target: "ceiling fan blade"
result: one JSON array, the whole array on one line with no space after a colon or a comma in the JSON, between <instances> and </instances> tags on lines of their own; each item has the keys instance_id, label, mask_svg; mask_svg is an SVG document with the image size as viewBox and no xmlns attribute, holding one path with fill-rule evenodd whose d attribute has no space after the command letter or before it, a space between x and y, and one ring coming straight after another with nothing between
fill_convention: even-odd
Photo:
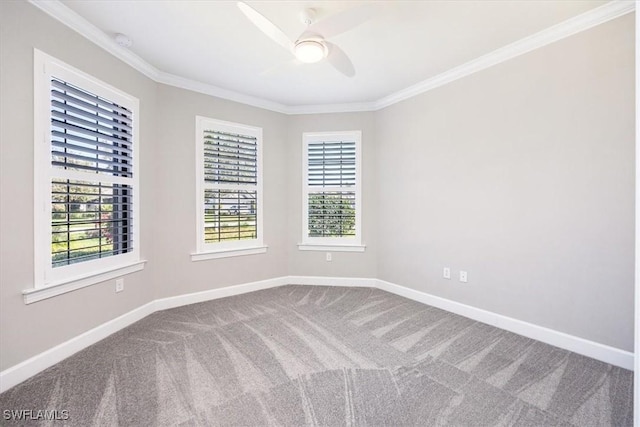
<instances>
[{"instance_id":1,"label":"ceiling fan blade","mask_svg":"<svg viewBox=\"0 0 640 427\"><path fill-rule=\"evenodd\" d=\"M365 22L373 16L376 10L376 5L370 3L349 9L321 20L310 25L306 30L310 32L320 34L326 39L350 30Z\"/></svg>"},{"instance_id":2,"label":"ceiling fan blade","mask_svg":"<svg viewBox=\"0 0 640 427\"><path fill-rule=\"evenodd\" d=\"M291 53L293 49L293 42L286 36L284 32L269 20L250 6L244 2L240 1L236 4L249 20L271 39L286 49Z\"/></svg>"},{"instance_id":3,"label":"ceiling fan blade","mask_svg":"<svg viewBox=\"0 0 640 427\"><path fill-rule=\"evenodd\" d=\"M348 77L353 77L355 74L355 69L351 61L344 51L334 44L327 42L325 42L329 50L327 58L328 62L341 73Z\"/></svg>"}]
</instances>

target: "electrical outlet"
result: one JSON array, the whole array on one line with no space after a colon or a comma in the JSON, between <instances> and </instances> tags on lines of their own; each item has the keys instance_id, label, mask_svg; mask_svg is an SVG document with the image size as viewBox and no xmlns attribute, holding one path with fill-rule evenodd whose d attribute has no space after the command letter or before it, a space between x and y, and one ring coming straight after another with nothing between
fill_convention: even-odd
<instances>
[{"instance_id":1,"label":"electrical outlet","mask_svg":"<svg viewBox=\"0 0 640 427\"><path fill-rule=\"evenodd\" d=\"M443 278L447 279L451 279L451 271L449 267L444 267L443 270Z\"/></svg>"},{"instance_id":2,"label":"electrical outlet","mask_svg":"<svg viewBox=\"0 0 640 427\"><path fill-rule=\"evenodd\" d=\"M115 289L116 293L121 292L124 290L124 279L122 278L118 278L120 279L116 279L115 284Z\"/></svg>"},{"instance_id":3,"label":"electrical outlet","mask_svg":"<svg viewBox=\"0 0 640 427\"><path fill-rule=\"evenodd\" d=\"M467 283L468 279L468 276L466 271L460 271L459 274L459 281L465 283Z\"/></svg>"},{"instance_id":4,"label":"electrical outlet","mask_svg":"<svg viewBox=\"0 0 640 427\"><path fill-rule=\"evenodd\" d=\"M332 260L332 253L328 252L326 254L326 260L327 262L331 262Z\"/></svg>"}]
</instances>

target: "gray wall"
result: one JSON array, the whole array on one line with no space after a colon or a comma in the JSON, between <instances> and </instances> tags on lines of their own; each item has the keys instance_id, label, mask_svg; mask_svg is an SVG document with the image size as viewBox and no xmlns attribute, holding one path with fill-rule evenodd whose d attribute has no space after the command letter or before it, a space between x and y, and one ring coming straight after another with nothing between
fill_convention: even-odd
<instances>
[{"instance_id":1,"label":"gray wall","mask_svg":"<svg viewBox=\"0 0 640 427\"><path fill-rule=\"evenodd\" d=\"M376 115L376 135L378 143L379 233L378 278L439 296L633 352L634 208L634 16L630 14L390 107ZM441 278L443 266L469 271L469 284Z\"/></svg>"},{"instance_id":2,"label":"gray wall","mask_svg":"<svg viewBox=\"0 0 640 427\"><path fill-rule=\"evenodd\" d=\"M157 84L25 2L0 2L0 371L155 299L286 275L376 277L627 350L632 350L633 270L633 17L624 17L375 113L361 113L288 116ZM33 287L33 55L34 46L141 99L141 216L142 258L149 260L144 270L126 277L124 293L115 294L113 280L29 305L23 304L21 291ZM191 263L189 254L195 250L194 132L196 114L264 127L265 242L269 247L267 254ZM332 263L324 261L324 252L302 252L296 249L301 237L301 152L303 131L356 130L363 131L363 242L368 246L365 253L333 253ZM469 270L469 285L440 279L442 266Z\"/></svg>"},{"instance_id":3,"label":"gray wall","mask_svg":"<svg viewBox=\"0 0 640 427\"><path fill-rule=\"evenodd\" d=\"M289 199L288 208L289 223L288 260L289 275L375 278L377 273L377 217L376 206L377 202L376 173L376 137L374 131L374 113L365 112L361 113L321 114L290 116L288 122L288 147L286 161L288 172L287 190ZM302 240L302 132L345 131L362 130L362 243L366 245L365 252L332 252L332 262L326 262L325 252L315 251L300 251L297 246Z\"/></svg>"},{"instance_id":4,"label":"gray wall","mask_svg":"<svg viewBox=\"0 0 640 427\"><path fill-rule=\"evenodd\" d=\"M184 294L286 275L287 213L286 175L287 119L284 115L155 83L26 2L0 2L1 123L0 218L0 371L158 298ZM33 287L33 53L35 47L140 99L141 256L148 261L144 271L125 276L125 292L115 294L113 280L28 305L24 305L21 291ZM263 127L264 148L265 242L269 247L267 254L195 262L190 261L190 254L195 251L195 115L201 115Z\"/></svg>"},{"instance_id":5,"label":"gray wall","mask_svg":"<svg viewBox=\"0 0 640 427\"><path fill-rule=\"evenodd\" d=\"M0 165L0 368L3 370L13 365L153 300L152 265L155 251L153 225L153 210L155 203L153 193L153 141L156 137L156 84L101 49L25 2L2 1L0 7ZM140 99L140 130L141 218L142 258L150 261L144 270L126 277L124 293L115 294L113 280L29 305L24 305L21 292L33 286L33 174L33 47L58 58Z\"/></svg>"},{"instance_id":6,"label":"gray wall","mask_svg":"<svg viewBox=\"0 0 640 427\"><path fill-rule=\"evenodd\" d=\"M153 190L157 206L153 226L156 233L154 243L158 249L155 254L156 298L172 296L282 276L286 275L287 200L286 186L287 166L286 116L268 111L160 84L158 92L158 112L156 120L159 132L155 143L155 186ZM229 258L192 262L189 255L196 251L195 152L195 115L263 127L264 242L268 247L267 253Z\"/></svg>"}]
</instances>

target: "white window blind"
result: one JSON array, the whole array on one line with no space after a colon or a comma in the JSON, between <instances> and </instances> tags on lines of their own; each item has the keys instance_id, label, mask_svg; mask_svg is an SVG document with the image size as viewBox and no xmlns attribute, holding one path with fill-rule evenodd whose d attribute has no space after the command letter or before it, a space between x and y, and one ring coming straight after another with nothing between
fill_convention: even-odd
<instances>
[{"instance_id":1,"label":"white window blind","mask_svg":"<svg viewBox=\"0 0 640 427\"><path fill-rule=\"evenodd\" d=\"M51 78L51 165L53 169L51 185L51 250L52 266L57 267L79 262L131 252L133 248L133 182L132 111L106 99L56 78ZM105 182L102 177L120 177L122 179Z\"/></svg>"},{"instance_id":2,"label":"white window blind","mask_svg":"<svg viewBox=\"0 0 640 427\"><path fill-rule=\"evenodd\" d=\"M313 241L329 243L359 243L359 219L360 213L359 152L360 132L347 132L343 133L304 133L305 150L304 171L304 202L305 226L303 241Z\"/></svg>"},{"instance_id":3,"label":"white window blind","mask_svg":"<svg viewBox=\"0 0 640 427\"><path fill-rule=\"evenodd\" d=\"M138 124L139 100L38 50L34 50L34 189L35 199L34 222L34 289L25 292L25 302L33 302L142 269L144 262L140 260L139 217Z\"/></svg>"},{"instance_id":4,"label":"white window blind","mask_svg":"<svg viewBox=\"0 0 640 427\"><path fill-rule=\"evenodd\" d=\"M356 164L355 141L323 141L308 143L308 184L310 188L308 197L309 237L336 237L355 236L355 190Z\"/></svg>"},{"instance_id":5,"label":"white window blind","mask_svg":"<svg viewBox=\"0 0 640 427\"><path fill-rule=\"evenodd\" d=\"M261 245L262 236L261 221L261 190L260 151L261 129L252 127L200 117L197 120L198 136L198 161L201 174L199 181L199 209L201 217L199 224L199 251L204 252L214 250L240 248L250 246Z\"/></svg>"},{"instance_id":6,"label":"white window blind","mask_svg":"<svg viewBox=\"0 0 640 427\"><path fill-rule=\"evenodd\" d=\"M257 137L222 132L207 128L204 132L205 211L205 242L209 243L257 238L257 195L254 187L257 183ZM233 189L225 188L225 184L231 184L237 187Z\"/></svg>"}]
</instances>

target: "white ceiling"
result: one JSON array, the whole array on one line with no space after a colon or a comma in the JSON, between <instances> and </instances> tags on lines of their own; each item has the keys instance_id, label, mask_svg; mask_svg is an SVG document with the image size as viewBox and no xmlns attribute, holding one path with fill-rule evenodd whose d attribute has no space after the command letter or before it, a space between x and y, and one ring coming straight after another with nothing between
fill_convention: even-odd
<instances>
[{"instance_id":1,"label":"white ceiling","mask_svg":"<svg viewBox=\"0 0 640 427\"><path fill-rule=\"evenodd\" d=\"M62 0L63 5L71 9L110 37L117 33L126 34L133 42L130 51L160 71L197 82L291 107L312 105L374 102L417 84L568 19L602 5L606 1L531 1L527 0L491 1L377 1L375 17L350 31L329 39L341 47L350 57L356 69L356 76L348 79L326 63L292 65L292 55L261 33L241 12L234 1L160 1ZM306 7L316 8L319 19L365 3L361 1L251 1L247 2L282 29L293 41L306 29L298 14ZM277 67L266 75L262 72Z\"/></svg>"}]
</instances>

